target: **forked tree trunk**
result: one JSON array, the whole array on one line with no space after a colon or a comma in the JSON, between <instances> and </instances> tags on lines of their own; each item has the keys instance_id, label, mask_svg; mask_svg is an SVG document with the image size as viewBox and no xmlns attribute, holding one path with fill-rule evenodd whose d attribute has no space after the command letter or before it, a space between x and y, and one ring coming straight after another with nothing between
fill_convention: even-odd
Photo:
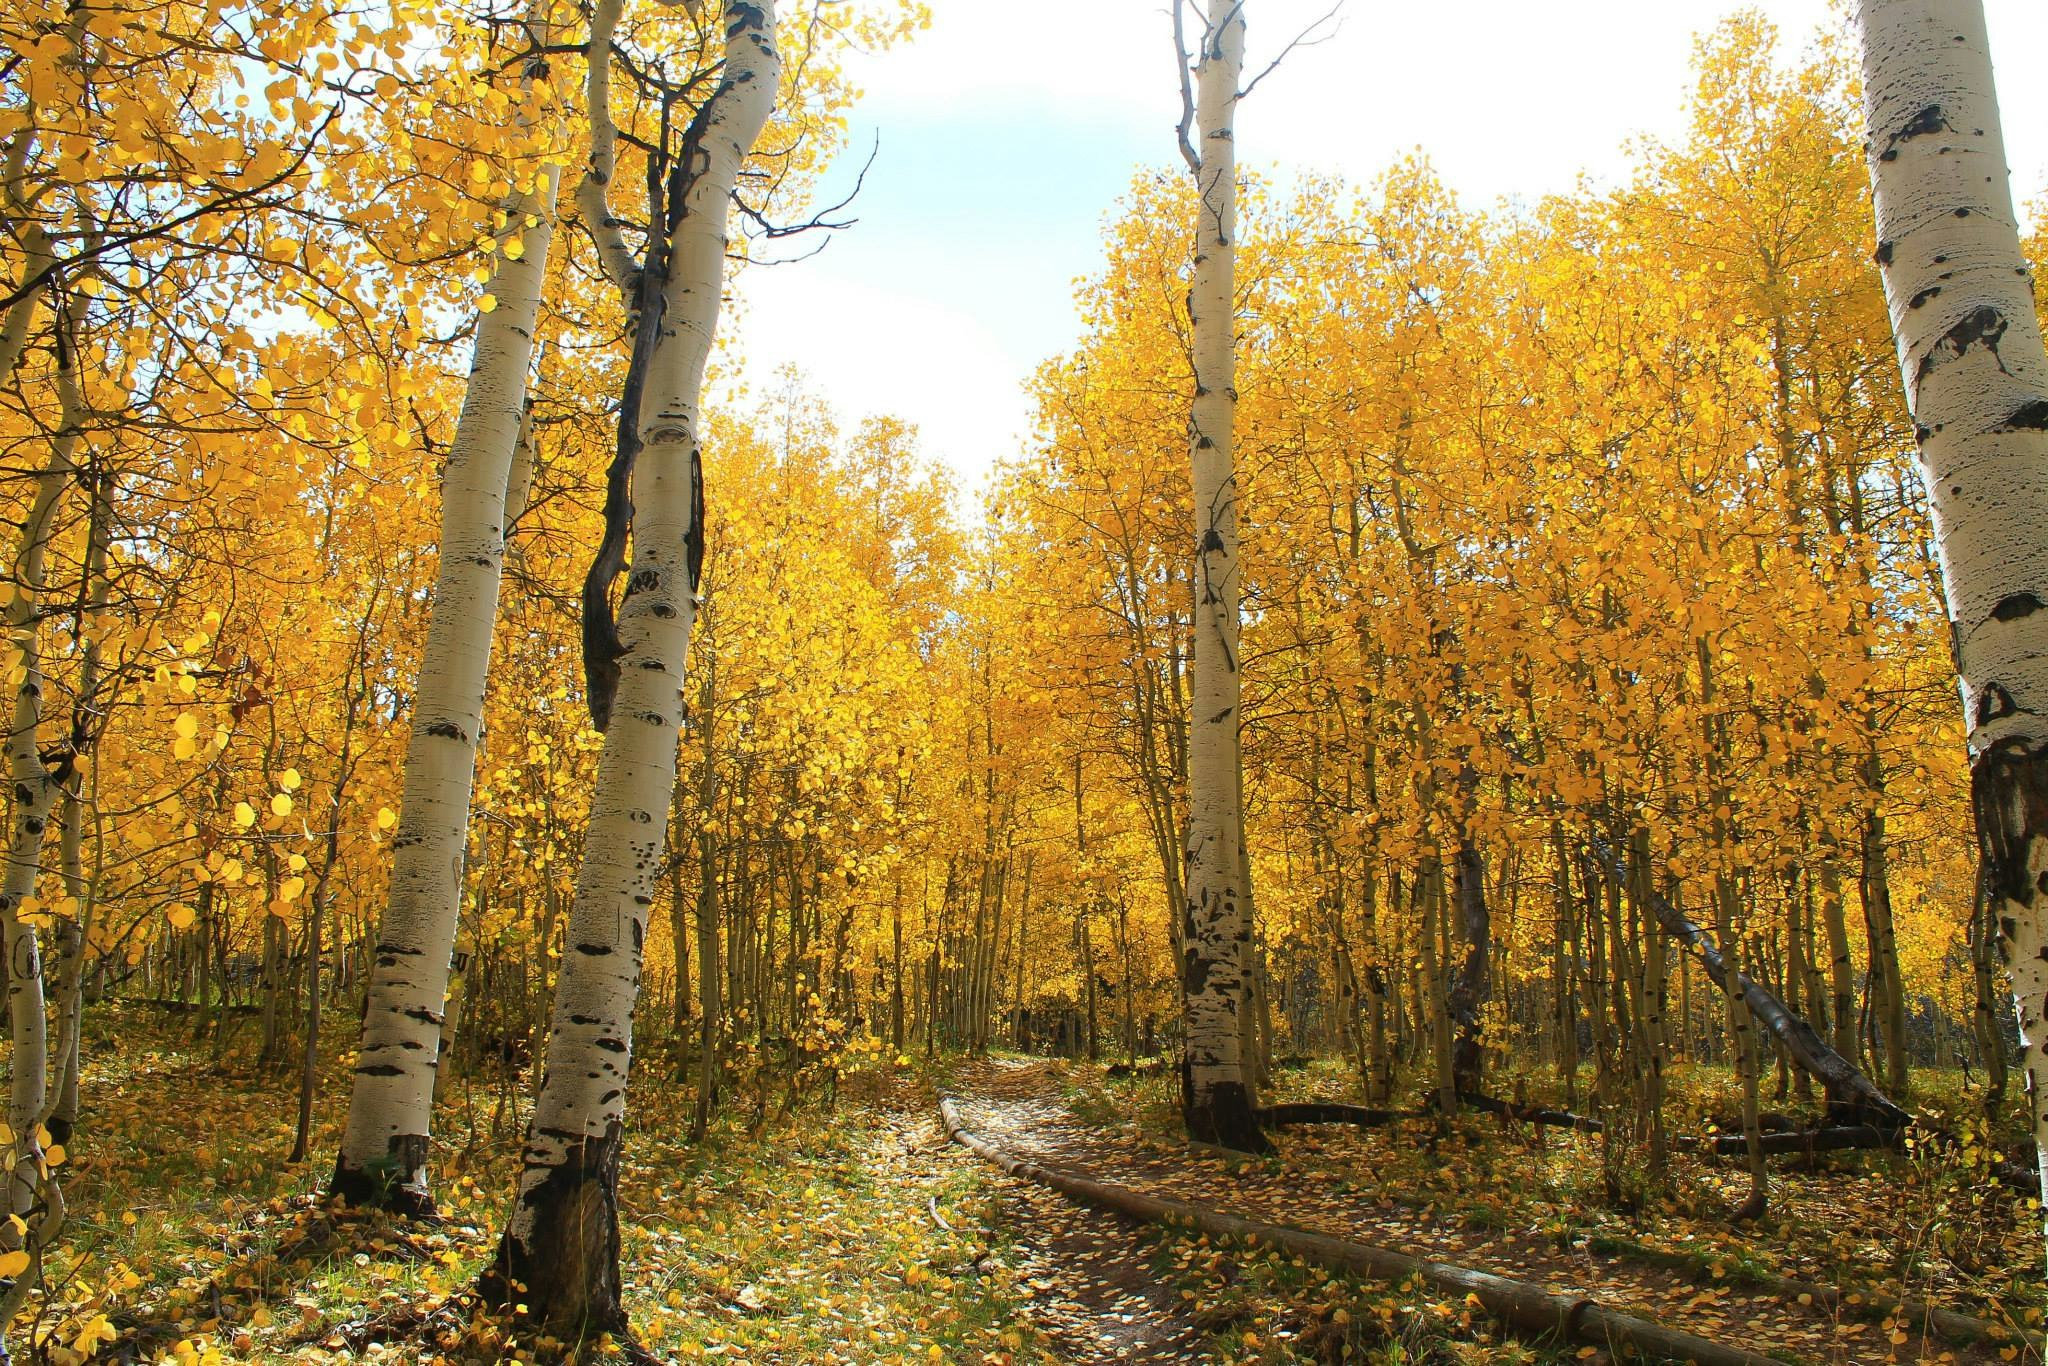
<instances>
[{"instance_id":1,"label":"forked tree trunk","mask_svg":"<svg viewBox=\"0 0 2048 1366\"><path fill-rule=\"evenodd\" d=\"M640 417L632 567L618 615L619 677L597 775L554 1003L544 1076L529 1125L516 1201L483 1291L490 1303L523 1305L530 1321L571 1340L624 1329L616 1201L633 1021L648 917L677 770L685 669L704 543L699 401L721 302L730 203L743 162L772 113L780 76L773 0L727 0L724 10L725 56L720 82L700 115L680 175L660 335L652 351ZM609 44L592 39L594 68L608 61Z\"/></svg>"},{"instance_id":2,"label":"forked tree trunk","mask_svg":"<svg viewBox=\"0 0 2048 1366\"><path fill-rule=\"evenodd\" d=\"M1238 488L1234 466L1236 166L1234 120L1244 59L1244 7L1235 0L1209 0L1194 77L1195 144L1185 150L1198 187L1193 284L1189 297L1195 381L1190 427L1195 557L1182 957L1184 1118L1192 1138L1250 1151L1264 1150L1244 1048L1251 1000L1251 889L1246 885L1240 781L1240 624L1241 562L1238 543Z\"/></svg>"},{"instance_id":3,"label":"forked tree trunk","mask_svg":"<svg viewBox=\"0 0 2048 1366\"><path fill-rule=\"evenodd\" d=\"M432 1212L428 1165L430 1123L453 949L456 941L476 756L482 732L486 685L505 552L506 498L522 433L527 384L552 232L558 171L545 167L533 193L515 192L506 206L511 216L490 287L495 307L479 314L472 371L445 469L439 542L440 560L411 722L400 817L394 838L387 904L378 931L348 1116L329 1193L352 1204L377 1205L408 1213ZM551 44L550 0L533 0L527 20L537 47Z\"/></svg>"},{"instance_id":4,"label":"forked tree trunk","mask_svg":"<svg viewBox=\"0 0 2048 1366\"><path fill-rule=\"evenodd\" d=\"M1940 550L1968 730L1984 886L2014 988L2044 1193L2048 1191L2048 534L2048 362L2013 208L1981 0L1859 0L1869 163L1875 194L1880 264Z\"/></svg>"}]
</instances>

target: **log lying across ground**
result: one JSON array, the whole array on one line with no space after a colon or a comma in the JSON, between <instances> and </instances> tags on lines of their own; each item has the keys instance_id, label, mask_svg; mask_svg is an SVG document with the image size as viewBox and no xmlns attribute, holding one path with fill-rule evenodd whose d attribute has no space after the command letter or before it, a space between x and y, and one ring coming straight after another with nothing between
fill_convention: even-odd
<instances>
[{"instance_id":1,"label":"log lying across ground","mask_svg":"<svg viewBox=\"0 0 2048 1366\"><path fill-rule=\"evenodd\" d=\"M1344 1124L1362 1127L1376 1127L1406 1119L1425 1118L1423 1111L1393 1111L1340 1103L1316 1102L1276 1104L1257 1108L1255 1116L1262 1128L1275 1128L1293 1125Z\"/></svg>"},{"instance_id":2,"label":"log lying across ground","mask_svg":"<svg viewBox=\"0 0 2048 1366\"><path fill-rule=\"evenodd\" d=\"M1907 1146L1909 1130L1865 1124L1770 1130L1760 1136L1764 1156L1811 1157L1825 1152L1901 1150ZM1262 1127L1337 1124L1367 1128L1378 1127L1406 1119L1428 1118L1429 1111L1393 1111L1332 1102L1305 1102L1263 1106L1254 1113ZM1604 1131L1603 1121L1571 1112L1509 1102L1479 1093L1460 1093L1460 1103L1475 1110L1540 1127L1561 1127L1595 1135ZM1679 1135L1670 1140L1674 1151L1734 1157L1747 1153L1746 1142L1741 1133L1723 1133L1705 1136ZM1990 1164L1990 1175L1998 1183L2026 1196L2038 1190L2037 1174L2025 1164L2001 1159ZM1951 1132L1922 1122L1909 1131L1946 1148L1960 1146Z\"/></svg>"},{"instance_id":3,"label":"log lying across ground","mask_svg":"<svg viewBox=\"0 0 2048 1366\"><path fill-rule=\"evenodd\" d=\"M1717 987L1727 992L1732 977L1734 993L1740 995L1751 1014L1779 1041L1790 1061L1822 1084L1831 1103L1861 1112L1882 1127L1903 1128L1912 1123L1912 1116L1882 1092L1873 1081L1823 1040L1816 1030L1769 989L1729 965L1712 936L1686 918L1680 909L1652 887L1642 890L1645 903L1663 929L1686 947ZM1630 874L1629 863L1596 833L1588 833L1589 847L1610 873L1626 882Z\"/></svg>"},{"instance_id":4,"label":"log lying across ground","mask_svg":"<svg viewBox=\"0 0 2048 1366\"><path fill-rule=\"evenodd\" d=\"M1599 1133L1605 1131L1603 1121L1569 1112L1507 1102L1478 1093L1460 1092L1459 1099L1462 1104L1471 1108L1524 1123L1547 1127L1564 1127L1587 1133Z\"/></svg>"},{"instance_id":5,"label":"log lying across ground","mask_svg":"<svg viewBox=\"0 0 2048 1366\"><path fill-rule=\"evenodd\" d=\"M1605 1307L1592 1300L1551 1293L1534 1284L1291 1227L1257 1222L1047 1168L1014 1155L966 1129L952 1098L941 1098L940 1113L949 1138L1010 1174L1045 1186L1078 1201L1150 1223L1199 1230L1205 1234L1272 1246L1321 1265L1392 1282L1419 1281L1436 1293L1461 1300L1469 1296L1490 1315L1522 1335L1581 1343L1605 1350L1623 1360L1631 1356L1706 1366L1774 1366L1773 1359L1710 1341Z\"/></svg>"}]
</instances>

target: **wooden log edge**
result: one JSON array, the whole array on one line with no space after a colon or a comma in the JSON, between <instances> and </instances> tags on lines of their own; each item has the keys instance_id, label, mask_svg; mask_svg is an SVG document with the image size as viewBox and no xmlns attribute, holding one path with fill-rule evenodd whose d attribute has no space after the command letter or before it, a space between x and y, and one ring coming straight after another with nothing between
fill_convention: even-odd
<instances>
[{"instance_id":1,"label":"wooden log edge","mask_svg":"<svg viewBox=\"0 0 2048 1366\"><path fill-rule=\"evenodd\" d=\"M1472 1298L1495 1319L1523 1334L1571 1341L1606 1349L1622 1360L1631 1356L1703 1366L1779 1366L1773 1359L1719 1344L1602 1306L1597 1301L1554 1294L1530 1283L1295 1228L1258 1222L1047 1168L1014 1155L966 1129L953 1098L940 1097L940 1116L948 1138L1010 1175L1048 1187L1079 1202L1157 1225L1195 1229L1212 1236L1270 1245L1319 1264L1397 1283L1415 1279L1459 1300Z\"/></svg>"}]
</instances>

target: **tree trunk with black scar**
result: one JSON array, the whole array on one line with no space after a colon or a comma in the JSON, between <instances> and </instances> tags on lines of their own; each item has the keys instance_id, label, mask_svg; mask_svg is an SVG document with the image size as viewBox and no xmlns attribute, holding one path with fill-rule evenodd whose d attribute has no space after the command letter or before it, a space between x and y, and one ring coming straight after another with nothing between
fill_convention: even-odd
<instances>
[{"instance_id":1,"label":"tree trunk with black scar","mask_svg":"<svg viewBox=\"0 0 2048 1366\"><path fill-rule=\"evenodd\" d=\"M579 1340L627 1328L620 1292L617 1184L631 1053L631 1032L647 926L677 772L687 654L704 545L700 397L721 303L730 203L742 164L772 113L780 76L773 0L729 0L724 9L725 53L721 79L694 124L661 228L668 232L667 267L659 335L647 367L635 477L632 567L618 615L618 683L597 773L551 1018L546 1067L529 1125L514 1208L481 1290L492 1305L524 1305L526 1319L557 1336ZM592 43L594 62L609 62L609 46Z\"/></svg>"},{"instance_id":2,"label":"tree trunk with black scar","mask_svg":"<svg viewBox=\"0 0 2048 1366\"><path fill-rule=\"evenodd\" d=\"M1241 564L1238 542L1238 485L1234 466L1236 162L1233 127L1244 55L1244 7L1229 0L1208 0L1190 102L1196 139L1182 147L1197 182L1194 279L1188 298L1195 380L1189 435L1194 505L1193 645L1188 751L1189 791L1183 886L1181 983L1184 1025L1181 1093L1185 1123L1192 1138L1252 1152L1269 1147L1257 1124L1252 1083L1244 1054L1251 997L1252 910L1241 849L1240 620Z\"/></svg>"},{"instance_id":3,"label":"tree trunk with black scar","mask_svg":"<svg viewBox=\"0 0 2048 1366\"><path fill-rule=\"evenodd\" d=\"M2014 212L1981 0L1860 0L1857 8L1880 265L1938 542L1968 730L1984 896L2013 983L2044 1194L2048 1192L2048 534L2048 361Z\"/></svg>"}]
</instances>

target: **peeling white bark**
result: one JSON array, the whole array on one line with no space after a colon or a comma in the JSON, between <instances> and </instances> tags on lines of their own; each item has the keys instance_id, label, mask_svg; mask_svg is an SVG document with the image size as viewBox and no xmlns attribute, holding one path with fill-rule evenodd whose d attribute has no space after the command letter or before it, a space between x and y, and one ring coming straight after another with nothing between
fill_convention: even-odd
<instances>
[{"instance_id":1,"label":"peeling white bark","mask_svg":"<svg viewBox=\"0 0 2048 1366\"><path fill-rule=\"evenodd\" d=\"M1870 169L1876 197L1878 253L1940 549L1967 722L1986 886L2014 984L2044 1190L2048 1194L2048 823L2048 399L2048 361L2014 214L1981 0L1859 0Z\"/></svg>"},{"instance_id":2,"label":"peeling white bark","mask_svg":"<svg viewBox=\"0 0 2048 1366\"><path fill-rule=\"evenodd\" d=\"M387 905L380 924L348 1117L332 1184L333 1192L356 1203L376 1203L421 1212L431 1208L427 1162L432 1104L452 953L456 939L473 780L503 568L508 490L523 432L527 384L554 223L557 171L548 166L536 191L511 196L506 241L520 244L517 257L501 252L489 288L497 306L479 314L472 370L444 475L439 568L411 721L400 821L395 833ZM550 0L534 0L526 22L541 46L551 41Z\"/></svg>"},{"instance_id":3,"label":"peeling white bark","mask_svg":"<svg viewBox=\"0 0 2048 1366\"><path fill-rule=\"evenodd\" d=\"M1190 452L1195 516L1193 634L1188 755L1189 789L1183 915L1184 1110L1197 1138L1239 1146L1258 1146L1244 1046L1250 998L1251 900L1244 856L1240 775L1240 602L1242 569L1238 541L1238 488L1234 466L1236 167L1234 121L1244 60L1245 21L1239 0L1209 0L1195 76L1195 145L1189 158L1198 190L1194 277L1189 297L1195 389L1190 422Z\"/></svg>"},{"instance_id":4,"label":"peeling white bark","mask_svg":"<svg viewBox=\"0 0 2048 1366\"><path fill-rule=\"evenodd\" d=\"M730 204L742 165L772 113L781 73L772 0L727 0L724 73L706 115L671 253L662 326L649 367L640 417L641 451L636 468L633 560L618 618L621 675L601 757L556 990L543 1080L529 1127L517 1202L508 1223L495 1277L525 1286L521 1298L544 1321L599 1330L617 1311L616 1177L642 953L677 771L687 650L696 610L696 573L703 537L699 403L721 304Z\"/></svg>"}]
</instances>

